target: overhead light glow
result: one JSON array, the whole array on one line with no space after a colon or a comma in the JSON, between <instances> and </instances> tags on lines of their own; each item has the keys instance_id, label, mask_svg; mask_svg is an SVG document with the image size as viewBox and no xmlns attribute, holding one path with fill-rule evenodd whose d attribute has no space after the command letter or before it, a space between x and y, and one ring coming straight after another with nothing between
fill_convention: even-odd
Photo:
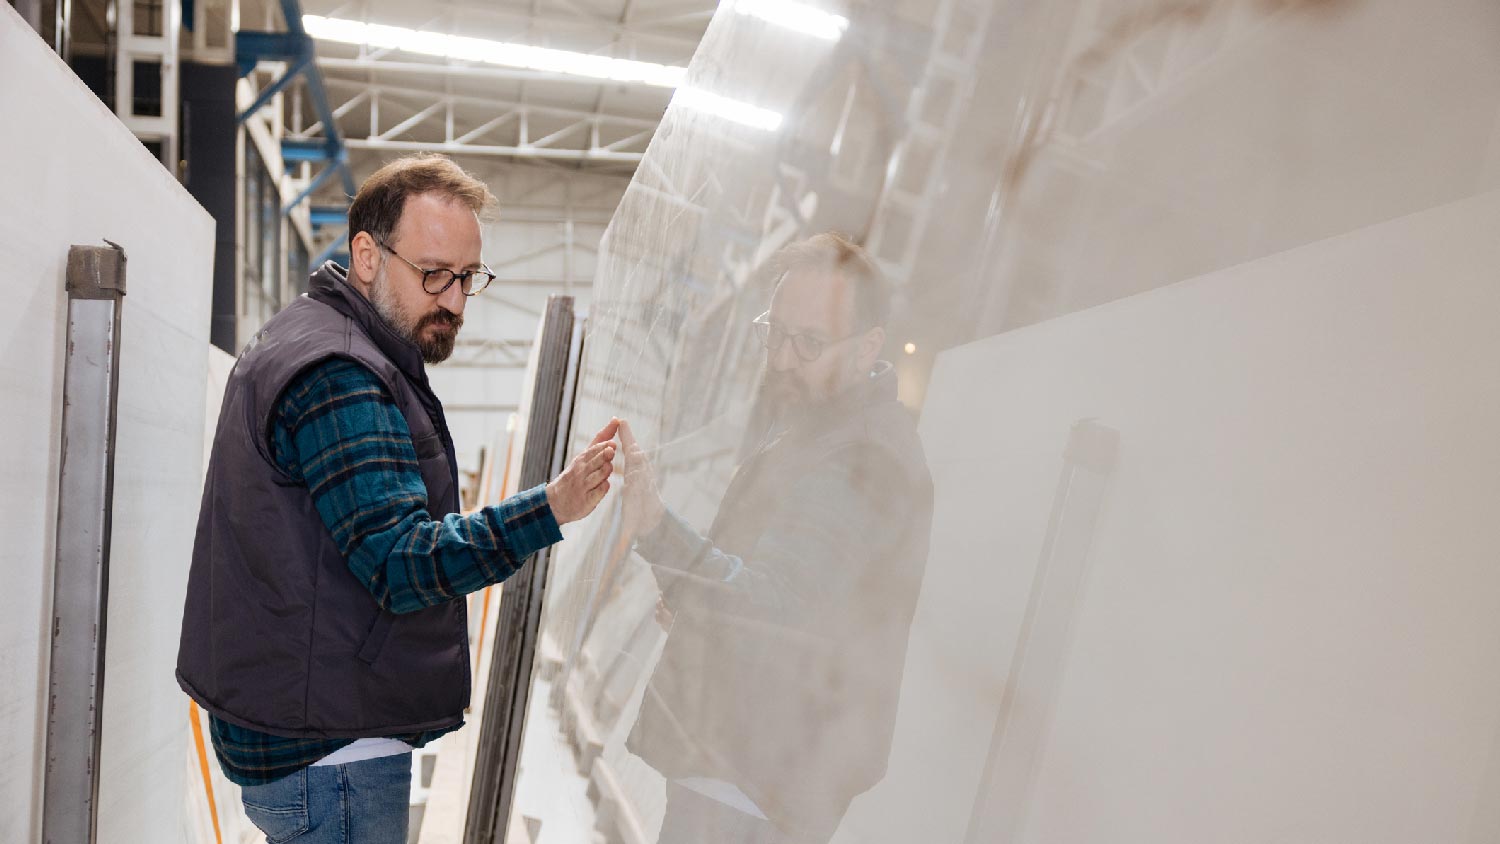
<instances>
[{"instance_id":1,"label":"overhead light glow","mask_svg":"<svg viewBox=\"0 0 1500 844\"><path fill-rule=\"evenodd\" d=\"M916 353L917 348L914 343L909 342L904 345L904 350L907 355L912 355Z\"/></svg>"},{"instance_id":2,"label":"overhead light glow","mask_svg":"<svg viewBox=\"0 0 1500 844\"><path fill-rule=\"evenodd\" d=\"M681 87L673 95L672 103L717 116L748 127L769 131L774 131L780 127L784 116L776 112L718 95L701 89L690 87Z\"/></svg>"},{"instance_id":3,"label":"overhead light glow","mask_svg":"<svg viewBox=\"0 0 1500 844\"><path fill-rule=\"evenodd\" d=\"M769 23L825 40L838 41L850 25L848 19L795 0L737 0L734 7L737 12L758 18Z\"/></svg>"},{"instance_id":4,"label":"overhead light glow","mask_svg":"<svg viewBox=\"0 0 1500 844\"><path fill-rule=\"evenodd\" d=\"M685 77L686 68L543 47L462 36L313 15L303 15L303 26L310 36L323 40L381 48L465 61L572 75L608 81L641 83L666 88L678 88Z\"/></svg>"},{"instance_id":5,"label":"overhead light glow","mask_svg":"<svg viewBox=\"0 0 1500 844\"><path fill-rule=\"evenodd\" d=\"M782 114L705 91L683 87L687 68L540 47L312 15L303 15L303 25L310 36L323 40L396 50L463 61L566 74L607 81L636 82L676 90L673 101L683 106L715 115L745 126L771 131L781 126Z\"/></svg>"}]
</instances>

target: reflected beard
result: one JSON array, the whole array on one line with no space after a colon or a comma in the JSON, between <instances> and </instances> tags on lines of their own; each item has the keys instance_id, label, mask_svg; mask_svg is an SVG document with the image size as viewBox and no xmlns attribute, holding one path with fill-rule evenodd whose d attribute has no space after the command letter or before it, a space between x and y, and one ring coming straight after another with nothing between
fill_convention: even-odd
<instances>
[{"instance_id":1,"label":"reflected beard","mask_svg":"<svg viewBox=\"0 0 1500 844\"><path fill-rule=\"evenodd\" d=\"M787 422L793 418L816 414L831 404L826 398L815 396L809 386L790 372L778 372L767 369L763 374L759 388L760 398L772 422Z\"/></svg>"},{"instance_id":2,"label":"reflected beard","mask_svg":"<svg viewBox=\"0 0 1500 844\"><path fill-rule=\"evenodd\" d=\"M390 294L383 266L372 283L370 300L379 315L399 336L416 346L427 364L441 363L450 357L455 347L457 334L463 323L463 318L442 308L414 320L405 312ZM436 328L429 335L428 328Z\"/></svg>"},{"instance_id":3,"label":"reflected beard","mask_svg":"<svg viewBox=\"0 0 1500 844\"><path fill-rule=\"evenodd\" d=\"M774 412L773 416L778 417L788 410L804 404L810 399L805 386L788 373L776 372L768 369L763 373L759 387L760 396L765 405Z\"/></svg>"},{"instance_id":4,"label":"reflected beard","mask_svg":"<svg viewBox=\"0 0 1500 844\"><path fill-rule=\"evenodd\" d=\"M418 347L426 363L431 364L441 363L450 357L455 347L457 335L463 323L463 317L441 309L421 318L414 327L412 340ZM430 335L425 330L430 327L436 327Z\"/></svg>"},{"instance_id":5,"label":"reflected beard","mask_svg":"<svg viewBox=\"0 0 1500 844\"><path fill-rule=\"evenodd\" d=\"M758 389L760 403L770 422L779 425L819 424L844 412L848 393L861 380L853 375L856 370L854 359L845 360L846 365L827 373L827 381L820 388L810 385L793 371L777 372L767 366L763 369Z\"/></svg>"}]
</instances>

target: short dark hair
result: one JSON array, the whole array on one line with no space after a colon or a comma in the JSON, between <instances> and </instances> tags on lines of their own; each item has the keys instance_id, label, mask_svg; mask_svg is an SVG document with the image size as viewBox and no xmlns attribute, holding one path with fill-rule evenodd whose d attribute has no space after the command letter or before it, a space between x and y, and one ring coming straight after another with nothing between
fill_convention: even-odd
<instances>
[{"instance_id":1,"label":"short dark hair","mask_svg":"<svg viewBox=\"0 0 1500 844\"><path fill-rule=\"evenodd\" d=\"M407 197L429 193L436 193L461 201L477 214L483 214L496 204L495 198L484 183L470 175L447 157L439 154L421 153L398 158L386 164L365 180L351 204L348 213L348 234L351 241L359 232L367 232L380 243L389 243L400 219Z\"/></svg>"},{"instance_id":2,"label":"short dark hair","mask_svg":"<svg viewBox=\"0 0 1500 844\"><path fill-rule=\"evenodd\" d=\"M824 232L784 247L771 260L778 282L794 269L840 273L853 289L853 316L856 329L861 330L884 326L889 316L890 306L890 290L882 272L864 248L846 235L838 232Z\"/></svg>"}]
</instances>

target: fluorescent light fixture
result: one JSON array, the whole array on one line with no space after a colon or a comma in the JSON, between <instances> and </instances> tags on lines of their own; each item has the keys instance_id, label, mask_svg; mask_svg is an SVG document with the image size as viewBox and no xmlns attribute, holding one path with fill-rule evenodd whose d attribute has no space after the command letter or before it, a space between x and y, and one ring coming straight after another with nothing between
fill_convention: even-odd
<instances>
[{"instance_id":1,"label":"fluorescent light fixture","mask_svg":"<svg viewBox=\"0 0 1500 844\"><path fill-rule=\"evenodd\" d=\"M779 127L783 119L781 114L705 91L683 87L687 68L469 37L304 14L304 29L314 38L381 49L391 49L476 63L483 63L586 77L606 81L635 82L677 90L672 100L683 106L706 112L745 126L771 131Z\"/></svg>"},{"instance_id":2,"label":"fluorescent light fixture","mask_svg":"<svg viewBox=\"0 0 1500 844\"><path fill-rule=\"evenodd\" d=\"M794 0L736 0L735 11L758 18L769 23L825 40L836 41L840 39L849 26L849 19Z\"/></svg>"},{"instance_id":3,"label":"fluorescent light fixture","mask_svg":"<svg viewBox=\"0 0 1500 844\"><path fill-rule=\"evenodd\" d=\"M303 26L310 36L318 39L414 53L465 61L580 76L607 81L634 82L674 89L682 84L686 71L684 67L608 57L557 49L468 37L312 15L303 15Z\"/></svg>"},{"instance_id":4,"label":"fluorescent light fixture","mask_svg":"<svg viewBox=\"0 0 1500 844\"><path fill-rule=\"evenodd\" d=\"M779 113L721 96L705 90L689 87L680 87L674 95L672 103L717 116L748 127L774 132L780 126L784 117Z\"/></svg>"}]
</instances>

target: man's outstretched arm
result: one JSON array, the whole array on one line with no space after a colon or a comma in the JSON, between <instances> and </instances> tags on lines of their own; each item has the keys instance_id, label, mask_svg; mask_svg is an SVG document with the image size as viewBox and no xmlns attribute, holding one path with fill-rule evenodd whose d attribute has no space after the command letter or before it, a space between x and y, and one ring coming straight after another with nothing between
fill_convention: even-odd
<instances>
[{"instance_id":1,"label":"man's outstretched arm","mask_svg":"<svg viewBox=\"0 0 1500 844\"><path fill-rule=\"evenodd\" d=\"M451 514L436 520L428 513L426 491L406 420L378 377L357 363L334 359L314 367L294 381L279 404L273 431L274 456L282 470L308 487L318 513L355 576L363 582L383 608L398 613L414 611L448 601L510 577L534 553L562 539L558 524L587 515L608 487L611 429L551 484L530 489L468 515Z\"/></svg>"}]
</instances>

